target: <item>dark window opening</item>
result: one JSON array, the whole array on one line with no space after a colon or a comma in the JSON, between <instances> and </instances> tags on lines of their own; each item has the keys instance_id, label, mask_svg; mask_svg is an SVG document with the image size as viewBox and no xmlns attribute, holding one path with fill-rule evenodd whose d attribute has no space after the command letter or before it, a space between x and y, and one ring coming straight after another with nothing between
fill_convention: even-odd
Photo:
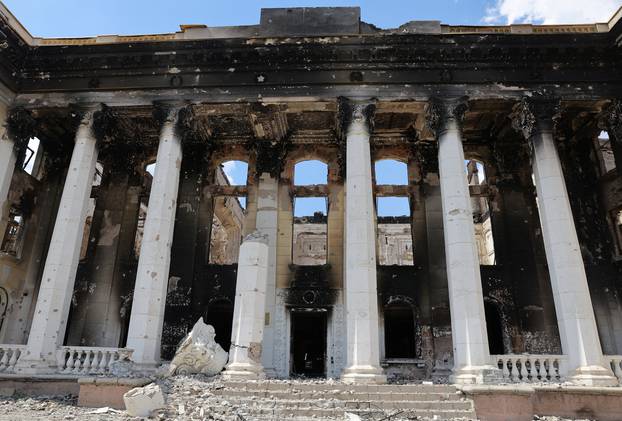
<instances>
[{"instance_id":1,"label":"dark window opening","mask_svg":"<svg viewBox=\"0 0 622 421\"><path fill-rule=\"evenodd\" d=\"M14 207L12 207L9 212L9 216L1 246L0 251L16 257L19 256L20 246L24 228L24 218L22 213Z\"/></svg>"},{"instance_id":2,"label":"dark window opening","mask_svg":"<svg viewBox=\"0 0 622 421\"><path fill-rule=\"evenodd\" d=\"M414 265L413 242L413 237L412 233L410 203L408 197L377 197L377 224L378 264L384 266L389 265L410 266Z\"/></svg>"},{"instance_id":3,"label":"dark window opening","mask_svg":"<svg viewBox=\"0 0 622 421\"><path fill-rule=\"evenodd\" d=\"M413 310L410 306L403 304L396 304L384 307L384 328L385 350L385 356L387 359L394 358L416 358L416 344L415 323Z\"/></svg>"},{"instance_id":4,"label":"dark window opening","mask_svg":"<svg viewBox=\"0 0 622 421\"><path fill-rule=\"evenodd\" d=\"M291 315L291 371L293 376L312 377L324 377L326 373L327 311L298 311L292 310Z\"/></svg>"},{"instance_id":5,"label":"dark window opening","mask_svg":"<svg viewBox=\"0 0 622 421\"><path fill-rule=\"evenodd\" d=\"M227 300L219 300L209 304L206 314L203 318L205 323L215 328L215 340L225 351L229 351L231 344L232 328L234 308L233 304Z\"/></svg>"},{"instance_id":6,"label":"dark window opening","mask_svg":"<svg viewBox=\"0 0 622 421\"><path fill-rule=\"evenodd\" d=\"M489 345L489 350L491 355L500 355L504 354L503 333L503 323L499 312L497 308L493 303L486 301L485 304L485 315L487 327L487 334Z\"/></svg>"},{"instance_id":7,"label":"dark window opening","mask_svg":"<svg viewBox=\"0 0 622 421\"><path fill-rule=\"evenodd\" d=\"M293 264L306 266L323 265L327 263L327 233L328 235L327 214L328 206L326 197L306 197L302 198L295 198L294 203L294 214L292 256Z\"/></svg>"}]
</instances>

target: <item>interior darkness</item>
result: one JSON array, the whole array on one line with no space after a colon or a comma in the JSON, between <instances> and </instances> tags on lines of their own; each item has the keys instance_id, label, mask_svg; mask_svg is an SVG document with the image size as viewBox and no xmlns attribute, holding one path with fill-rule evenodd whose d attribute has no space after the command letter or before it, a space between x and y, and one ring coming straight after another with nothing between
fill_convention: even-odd
<instances>
[{"instance_id":1,"label":"interior darkness","mask_svg":"<svg viewBox=\"0 0 622 421\"><path fill-rule=\"evenodd\" d=\"M390 306L384 309L385 337L385 352L386 358L416 358L414 319L412 308L405 306Z\"/></svg>"},{"instance_id":2,"label":"interior darkness","mask_svg":"<svg viewBox=\"0 0 622 421\"><path fill-rule=\"evenodd\" d=\"M323 311L319 312L315 311L292 311L291 316L292 329L291 342L292 366L292 375L308 377L324 377L326 372L326 338L327 312Z\"/></svg>"},{"instance_id":3,"label":"interior darkness","mask_svg":"<svg viewBox=\"0 0 622 421\"><path fill-rule=\"evenodd\" d=\"M231 339L233 316L234 307L232 303L226 300L220 300L210 304L204 318L205 323L214 327L216 334L215 340L224 350L228 352L231 344Z\"/></svg>"},{"instance_id":4,"label":"interior darkness","mask_svg":"<svg viewBox=\"0 0 622 421\"><path fill-rule=\"evenodd\" d=\"M489 345L489 350L491 355L499 355L504 354L503 335L503 331L502 322L498 311L494 304L485 301L485 315L487 327L487 333Z\"/></svg>"}]
</instances>

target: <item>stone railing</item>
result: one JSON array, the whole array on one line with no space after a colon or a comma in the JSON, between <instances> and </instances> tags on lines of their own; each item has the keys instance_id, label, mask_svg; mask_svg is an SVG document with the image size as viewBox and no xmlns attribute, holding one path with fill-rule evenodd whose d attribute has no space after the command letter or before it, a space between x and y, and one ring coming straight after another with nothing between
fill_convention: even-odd
<instances>
[{"instance_id":1,"label":"stone railing","mask_svg":"<svg viewBox=\"0 0 622 421\"><path fill-rule=\"evenodd\" d=\"M27 345L14 345L0 344L0 373L12 373L22 353L25 349Z\"/></svg>"},{"instance_id":2,"label":"stone railing","mask_svg":"<svg viewBox=\"0 0 622 421\"><path fill-rule=\"evenodd\" d=\"M511 355L495 355L491 356L492 365L502 370L504 380L510 382L561 382L565 375L565 355L539 355L521 354Z\"/></svg>"},{"instance_id":3,"label":"stone railing","mask_svg":"<svg viewBox=\"0 0 622 421\"><path fill-rule=\"evenodd\" d=\"M622 355L605 355L605 361L609 363L610 367L620 383L622 384Z\"/></svg>"},{"instance_id":4,"label":"stone railing","mask_svg":"<svg viewBox=\"0 0 622 421\"><path fill-rule=\"evenodd\" d=\"M58 372L65 374L70 374L83 375L88 374L93 375L110 373L110 367L113 362L118 360L129 359L133 351L128 349L91 347L65 346L58 349L57 356Z\"/></svg>"}]
</instances>

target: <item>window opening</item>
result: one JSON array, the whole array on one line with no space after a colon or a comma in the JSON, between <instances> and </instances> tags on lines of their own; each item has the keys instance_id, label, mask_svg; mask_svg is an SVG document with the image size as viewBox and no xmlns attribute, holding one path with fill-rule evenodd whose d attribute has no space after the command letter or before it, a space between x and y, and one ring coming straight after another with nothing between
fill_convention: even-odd
<instances>
[{"instance_id":1,"label":"window opening","mask_svg":"<svg viewBox=\"0 0 622 421\"><path fill-rule=\"evenodd\" d=\"M238 262L239 250L241 244L245 215L245 211L238 197L232 196L219 196L214 198L214 210L212 220L209 261L210 264L225 265L234 264Z\"/></svg>"},{"instance_id":2,"label":"window opening","mask_svg":"<svg viewBox=\"0 0 622 421\"><path fill-rule=\"evenodd\" d=\"M11 207L7 224L1 246L0 251L18 257L21 240L20 242L24 229L24 218L22 213L16 207Z\"/></svg>"},{"instance_id":3,"label":"window opening","mask_svg":"<svg viewBox=\"0 0 622 421\"><path fill-rule=\"evenodd\" d=\"M328 183L328 165L318 160L308 160L306 161L302 161L296 164L294 168L294 184L298 186L313 185L324 185Z\"/></svg>"},{"instance_id":4,"label":"window opening","mask_svg":"<svg viewBox=\"0 0 622 421\"><path fill-rule=\"evenodd\" d=\"M610 172L616 168L616 164L612 147L610 139L608 133L605 131L601 131L597 139L598 149L600 157L603 174Z\"/></svg>"},{"instance_id":5,"label":"window opening","mask_svg":"<svg viewBox=\"0 0 622 421\"><path fill-rule=\"evenodd\" d=\"M298 265L310 266L315 265L323 265L327 263L327 239L328 229L327 222L328 205L326 197L297 197L294 201L294 222L293 231L292 258L293 264Z\"/></svg>"},{"instance_id":6,"label":"window opening","mask_svg":"<svg viewBox=\"0 0 622 421\"><path fill-rule=\"evenodd\" d=\"M411 215L409 197L377 197L377 233L378 255L378 265L389 265L410 266L414 265L413 242L411 223Z\"/></svg>"},{"instance_id":7,"label":"window opening","mask_svg":"<svg viewBox=\"0 0 622 421\"><path fill-rule=\"evenodd\" d=\"M375 162L375 173L376 185L408 185L408 167L406 163L395 160L385 159L387 160L380 160Z\"/></svg>"},{"instance_id":8,"label":"window opening","mask_svg":"<svg viewBox=\"0 0 622 421\"><path fill-rule=\"evenodd\" d=\"M471 190L471 202L475 235L480 265L495 265L496 263L493 233L492 228L491 211L486 189L480 189L475 191ZM475 160L466 160L465 165L468 183L470 187L478 187L487 185L487 180L483 163Z\"/></svg>"},{"instance_id":9,"label":"window opening","mask_svg":"<svg viewBox=\"0 0 622 421\"><path fill-rule=\"evenodd\" d=\"M504 354L503 335L503 324L498 310L495 304L485 300L485 316L487 324L487 333L489 345L489 351L491 355L500 355Z\"/></svg>"},{"instance_id":10,"label":"window opening","mask_svg":"<svg viewBox=\"0 0 622 421\"><path fill-rule=\"evenodd\" d=\"M36 175L37 170L35 167L39 152L40 140L36 137L30 139L27 146L22 167L25 172L31 175Z\"/></svg>"},{"instance_id":11,"label":"window opening","mask_svg":"<svg viewBox=\"0 0 622 421\"><path fill-rule=\"evenodd\" d=\"M243 186L247 184L248 164L243 161L232 160L224 162L220 165L220 171L217 172L216 183L220 185Z\"/></svg>"},{"instance_id":12,"label":"window opening","mask_svg":"<svg viewBox=\"0 0 622 421\"><path fill-rule=\"evenodd\" d=\"M384 309L384 327L385 349L385 355L387 359L394 358L416 358L415 323L413 310L411 306L402 303L388 305Z\"/></svg>"}]
</instances>

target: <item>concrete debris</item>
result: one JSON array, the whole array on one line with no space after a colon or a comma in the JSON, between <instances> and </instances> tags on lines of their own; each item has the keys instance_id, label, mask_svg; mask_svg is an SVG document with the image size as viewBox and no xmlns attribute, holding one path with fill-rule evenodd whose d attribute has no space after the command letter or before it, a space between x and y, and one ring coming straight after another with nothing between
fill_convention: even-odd
<instances>
[{"instance_id":1,"label":"concrete debris","mask_svg":"<svg viewBox=\"0 0 622 421\"><path fill-rule=\"evenodd\" d=\"M188 334L179 347L170 365L169 374L173 375L177 374L181 374L185 375L194 374L216 375L222 371L228 359L228 355L215 340L215 331L213 327L205 324L201 317L195 324L191 332Z\"/></svg>"},{"instance_id":2,"label":"concrete debris","mask_svg":"<svg viewBox=\"0 0 622 421\"><path fill-rule=\"evenodd\" d=\"M345 413L346 421L361 421L361 419L358 415L351 413L347 412Z\"/></svg>"},{"instance_id":3,"label":"concrete debris","mask_svg":"<svg viewBox=\"0 0 622 421\"><path fill-rule=\"evenodd\" d=\"M124 394L123 398L126 408L128 414L132 416L146 417L150 416L154 411L165 407L165 402L163 393L159 385L152 383L143 387L133 389Z\"/></svg>"}]
</instances>

